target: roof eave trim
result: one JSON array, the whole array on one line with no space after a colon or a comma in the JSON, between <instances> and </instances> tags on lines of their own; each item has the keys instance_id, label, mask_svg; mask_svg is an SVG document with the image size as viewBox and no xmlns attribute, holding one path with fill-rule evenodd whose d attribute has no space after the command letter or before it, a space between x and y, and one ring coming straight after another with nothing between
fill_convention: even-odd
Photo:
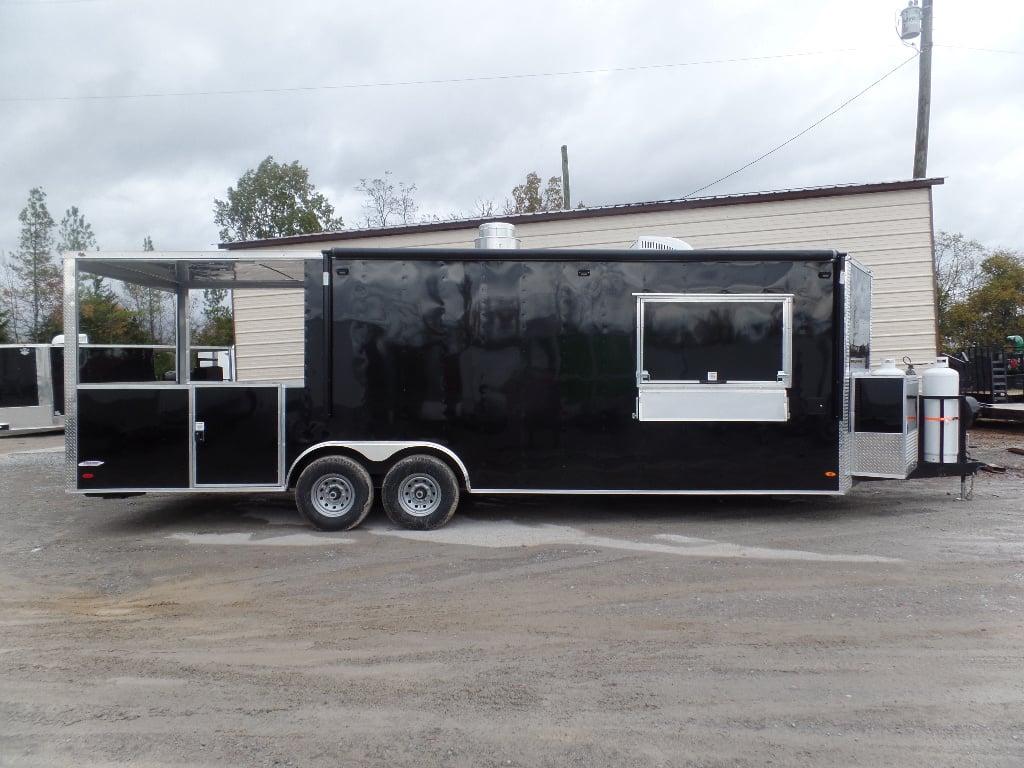
<instances>
[{"instance_id":1,"label":"roof eave trim","mask_svg":"<svg viewBox=\"0 0 1024 768\"><path fill-rule=\"evenodd\" d=\"M755 203L772 202L929 188L944 184L945 179L941 177L932 178L763 192L714 197L690 198L614 205L599 207L457 220L381 228L326 232L268 239L223 243L217 246L225 251L256 247L284 246L353 240L428 232L466 230L487 222L500 221L514 224L644 213L652 213Z\"/></svg>"}]
</instances>

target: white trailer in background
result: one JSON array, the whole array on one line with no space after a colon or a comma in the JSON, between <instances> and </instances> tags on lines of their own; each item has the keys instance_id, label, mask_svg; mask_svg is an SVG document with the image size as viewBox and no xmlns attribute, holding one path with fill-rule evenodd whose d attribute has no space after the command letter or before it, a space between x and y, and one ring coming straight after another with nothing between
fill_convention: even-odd
<instances>
[{"instance_id":1,"label":"white trailer in background","mask_svg":"<svg viewBox=\"0 0 1024 768\"><path fill-rule=\"evenodd\" d=\"M19 434L60 430L64 428L63 355L63 344L0 344L0 435Z\"/></svg>"}]
</instances>

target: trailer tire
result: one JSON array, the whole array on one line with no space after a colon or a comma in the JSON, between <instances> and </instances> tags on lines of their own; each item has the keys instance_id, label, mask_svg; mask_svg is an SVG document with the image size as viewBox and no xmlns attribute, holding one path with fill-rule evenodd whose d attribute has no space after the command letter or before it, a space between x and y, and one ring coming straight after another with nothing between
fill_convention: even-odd
<instances>
[{"instance_id":1,"label":"trailer tire","mask_svg":"<svg viewBox=\"0 0 1024 768\"><path fill-rule=\"evenodd\" d=\"M373 486L369 473L357 462L344 456L326 456L310 463L301 473L295 488L295 501L299 511L306 520L318 529L328 531L340 531L349 530L359 525L370 511L373 501Z\"/></svg>"},{"instance_id":2,"label":"trailer tire","mask_svg":"<svg viewBox=\"0 0 1024 768\"><path fill-rule=\"evenodd\" d=\"M413 455L400 460L386 474L382 488L382 500L386 514L394 524L411 530L431 530L444 526L453 516L459 501L459 487L453 472L443 461L428 455Z\"/></svg>"}]
</instances>

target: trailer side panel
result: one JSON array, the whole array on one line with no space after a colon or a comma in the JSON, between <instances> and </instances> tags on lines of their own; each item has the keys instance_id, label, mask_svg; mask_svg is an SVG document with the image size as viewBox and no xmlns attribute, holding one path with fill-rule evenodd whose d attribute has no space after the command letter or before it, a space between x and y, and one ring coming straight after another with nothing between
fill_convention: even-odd
<instances>
[{"instance_id":1,"label":"trailer side panel","mask_svg":"<svg viewBox=\"0 0 1024 768\"><path fill-rule=\"evenodd\" d=\"M307 437L290 450L291 455L318 438L342 441L409 441L443 445L465 461L474 489L657 491L838 491L840 470L839 429L843 396L835 349L845 349L841 292L837 291L841 263L834 259L695 260L596 260L562 261L521 256L476 258L454 251L449 259L390 253L386 258L355 258L336 253L329 263L331 286L325 308L327 333L317 335L318 310L307 313L307 383L312 389ZM641 421L638 415L638 333L638 294L674 296L791 296L792 314L785 335L791 346L791 371L778 373L785 391L785 420L695 420ZM780 331L751 331L744 302L723 304L720 314L707 313L695 342L693 312L680 331L680 350L700 348L700 369L677 385L727 397L743 392L734 382L711 374L772 367L772 358L738 337L752 333L772 345ZM307 301L316 306L323 284L307 278ZM314 380L325 377L324 391L317 396ZM717 318L723 327L708 331L709 318ZM777 383L756 381L751 386L770 388Z\"/></svg>"}]
</instances>

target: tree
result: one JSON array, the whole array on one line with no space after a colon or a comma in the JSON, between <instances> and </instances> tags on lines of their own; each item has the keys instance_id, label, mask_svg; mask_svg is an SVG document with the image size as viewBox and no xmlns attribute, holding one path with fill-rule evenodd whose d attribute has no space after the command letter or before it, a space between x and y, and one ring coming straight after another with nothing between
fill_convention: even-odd
<instances>
[{"instance_id":1,"label":"tree","mask_svg":"<svg viewBox=\"0 0 1024 768\"><path fill-rule=\"evenodd\" d=\"M225 289L205 289L203 293L203 314L206 322L193 334L193 344L211 346L231 346L234 342L234 328L231 307L226 304L229 292Z\"/></svg>"},{"instance_id":2,"label":"tree","mask_svg":"<svg viewBox=\"0 0 1024 768\"><path fill-rule=\"evenodd\" d=\"M550 177L545 188L541 190L541 179L535 171L527 174L525 182L514 187L512 191L512 200L506 200L504 213L508 215L562 210L563 198L560 178L556 176Z\"/></svg>"},{"instance_id":3,"label":"tree","mask_svg":"<svg viewBox=\"0 0 1024 768\"><path fill-rule=\"evenodd\" d=\"M100 330L101 322L94 318L107 317L109 322L117 305L113 292L107 287L102 276L90 275L91 290L81 289L79 299L80 331L89 335L90 341L119 341L114 338L99 338L113 329ZM67 252L78 252L98 249L98 244L92 228L76 206L71 206L65 213L58 228L57 252L62 255ZM61 300L52 310L46 321L47 337L51 337L61 332L63 324L63 301ZM95 325L91 332L85 325ZM87 323L85 311L91 318Z\"/></svg>"},{"instance_id":4,"label":"tree","mask_svg":"<svg viewBox=\"0 0 1024 768\"><path fill-rule=\"evenodd\" d=\"M169 331L169 319L173 309L169 292L132 283L126 283L124 287L129 308L136 318L139 326L146 334L148 343L157 343L170 342L174 336ZM151 238L146 236L143 243L143 250L149 252L154 250Z\"/></svg>"},{"instance_id":5,"label":"tree","mask_svg":"<svg viewBox=\"0 0 1024 768\"><path fill-rule=\"evenodd\" d=\"M57 250L62 254L69 251L79 251L94 250L98 248L97 241L90 225L86 221L76 206L72 206L66 212L59 226Z\"/></svg>"},{"instance_id":6,"label":"tree","mask_svg":"<svg viewBox=\"0 0 1024 768\"><path fill-rule=\"evenodd\" d=\"M0 251L0 343L11 343L17 341L18 313L19 307L17 299L17 289L13 269L4 256Z\"/></svg>"},{"instance_id":7,"label":"tree","mask_svg":"<svg viewBox=\"0 0 1024 768\"><path fill-rule=\"evenodd\" d=\"M384 177L370 180L363 178L355 189L367 196L363 206L366 227L385 227L391 224L401 224L406 225L414 223L418 206L414 199L416 184L408 185L399 181L397 191L391 179L391 171L385 171Z\"/></svg>"},{"instance_id":8,"label":"tree","mask_svg":"<svg viewBox=\"0 0 1024 768\"><path fill-rule=\"evenodd\" d=\"M123 344L144 343L148 341L145 331L141 328L135 315L121 304L113 290L103 282L101 277L93 276L89 283L81 288L79 295L79 332L86 334L91 343L110 343Z\"/></svg>"},{"instance_id":9,"label":"tree","mask_svg":"<svg viewBox=\"0 0 1024 768\"><path fill-rule=\"evenodd\" d=\"M325 196L317 192L309 180L308 171L296 161L289 164L279 164L270 155L261 162L256 170L248 170L238 181L237 189L228 187L226 201L214 200L214 221L220 227L219 236L222 242L232 242L308 234L340 229L343 225L342 218L334 218L334 209Z\"/></svg>"},{"instance_id":10,"label":"tree","mask_svg":"<svg viewBox=\"0 0 1024 768\"><path fill-rule=\"evenodd\" d=\"M940 318L946 317L954 304L964 301L976 289L979 279L979 265L986 255L986 249L977 240L969 240L960 233L950 233L940 230L935 237L935 267L936 271L938 310Z\"/></svg>"},{"instance_id":11,"label":"tree","mask_svg":"<svg viewBox=\"0 0 1024 768\"><path fill-rule=\"evenodd\" d=\"M475 218L490 218L495 216L497 211L494 199L479 199L475 201L473 211L471 216Z\"/></svg>"},{"instance_id":12,"label":"tree","mask_svg":"<svg viewBox=\"0 0 1024 768\"><path fill-rule=\"evenodd\" d=\"M91 343L115 343L120 344L143 343L149 341L135 314L123 305L119 297L100 275L90 274L87 281L80 285L78 299L79 331L87 335ZM92 228L76 206L72 206L66 212L59 225L57 249L59 253L98 250L98 243ZM60 312L54 312L50 319L50 333L60 333Z\"/></svg>"},{"instance_id":13,"label":"tree","mask_svg":"<svg viewBox=\"0 0 1024 768\"><path fill-rule=\"evenodd\" d=\"M1024 334L1024 255L1000 248L980 262L976 286L963 300L950 305L944 317L940 317L941 330L956 348L963 348L977 345L984 347L1003 347L1007 336Z\"/></svg>"},{"instance_id":14,"label":"tree","mask_svg":"<svg viewBox=\"0 0 1024 768\"><path fill-rule=\"evenodd\" d=\"M62 295L60 272L53 259L53 237L54 221L47 208L45 191L37 187L30 190L27 206L18 214L21 225L20 248L14 255L11 268L17 283L15 300L27 305L21 317L25 326L24 338L29 342L41 342L46 340L47 330L44 325L47 318L60 303ZM16 328L15 335L21 337L20 328Z\"/></svg>"},{"instance_id":15,"label":"tree","mask_svg":"<svg viewBox=\"0 0 1024 768\"><path fill-rule=\"evenodd\" d=\"M3 277L0 281L0 343L9 343L14 342L15 338L14 333L14 315L11 307L12 303L7 286L6 275L7 277L8 266L4 260L2 252L0 252L0 264L2 264L3 273Z\"/></svg>"}]
</instances>

